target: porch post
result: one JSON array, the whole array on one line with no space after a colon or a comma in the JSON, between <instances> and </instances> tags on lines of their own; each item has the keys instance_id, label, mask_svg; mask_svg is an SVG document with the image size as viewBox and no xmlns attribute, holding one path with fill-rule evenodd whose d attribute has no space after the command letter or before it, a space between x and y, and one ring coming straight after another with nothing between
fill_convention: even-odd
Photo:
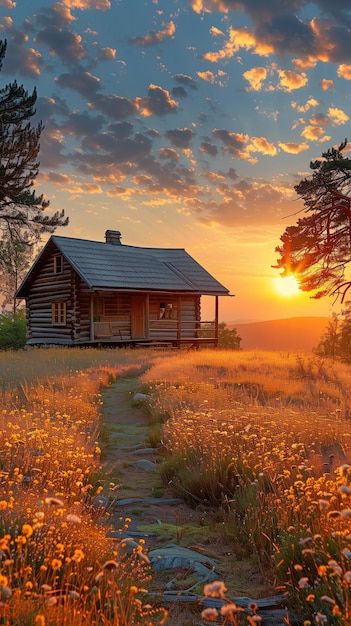
<instances>
[{"instance_id":1,"label":"porch post","mask_svg":"<svg viewBox=\"0 0 351 626\"><path fill-rule=\"evenodd\" d=\"M218 323L219 307L219 303L218 296L215 296L215 344L214 344L217 349L218 346Z\"/></svg>"},{"instance_id":2,"label":"porch post","mask_svg":"<svg viewBox=\"0 0 351 626\"><path fill-rule=\"evenodd\" d=\"M95 296L91 295L90 300L90 340L93 341L94 339L94 297Z\"/></svg>"},{"instance_id":3,"label":"porch post","mask_svg":"<svg viewBox=\"0 0 351 626\"><path fill-rule=\"evenodd\" d=\"M178 316L177 327L177 343L178 347L180 347L180 343L182 336L182 299L180 295L179 294L177 301Z\"/></svg>"},{"instance_id":4,"label":"porch post","mask_svg":"<svg viewBox=\"0 0 351 626\"><path fill-rule=\"evenodd\" d=\"M146 339L149 340L150 338L150 296L149 292L146 296L145 313L146 336Z\"/></svg>"}]
</instances>

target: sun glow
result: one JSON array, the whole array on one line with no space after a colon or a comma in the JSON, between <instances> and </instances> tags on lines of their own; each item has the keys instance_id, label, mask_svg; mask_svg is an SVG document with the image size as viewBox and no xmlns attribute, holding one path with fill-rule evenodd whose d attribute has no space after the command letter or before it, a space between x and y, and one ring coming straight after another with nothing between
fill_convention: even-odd
<instances>
[{"instance_id":1,"label":"sun glow","mask_svg":"<svg viewBox=\"0 0 351 626\"><path fill-rule=\"evenodd\" d=\"M274 280L275 287L277 291L281 296L290 297L297 295L300 291L299 287L299 283L294 275L290 275L285 277L279 277Z\"/></svg>"}]
</instances>

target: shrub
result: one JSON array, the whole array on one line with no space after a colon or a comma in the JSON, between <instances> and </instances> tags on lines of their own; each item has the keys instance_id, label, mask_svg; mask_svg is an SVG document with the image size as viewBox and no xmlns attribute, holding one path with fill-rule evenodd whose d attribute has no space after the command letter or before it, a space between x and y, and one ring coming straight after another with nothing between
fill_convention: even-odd
<instances>
[{"instance_id":1,"label":"shrub","mask_svg":"<svg viewBox=\"0 0 351 626\"><path fill-rule=\"evenodd\" d=\"M25 311L22 310L15 313L7 313L0 315L0 350L7 350L12 349L16 350L24 348L26 341L26 324Z\"/></svg>"}]
</instances>

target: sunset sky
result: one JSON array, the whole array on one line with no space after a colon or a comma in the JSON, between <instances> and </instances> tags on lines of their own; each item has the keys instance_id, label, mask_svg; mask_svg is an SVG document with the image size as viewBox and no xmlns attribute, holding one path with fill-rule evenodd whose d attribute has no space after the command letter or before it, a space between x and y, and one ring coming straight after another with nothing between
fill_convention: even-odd
<instances>
[{"instance_id":1,"label":"sunset sky","mask_svg":"<svg viewBox=\"0 0 351 626\"><path fill-rule=\"evenodd\" d=\"M351 39L351 0L156 0L0 0L0 39L7 39L8 47L0 78L2 86L15 79L29 90L38 87L37 116L46 126L41 136L40 171L35 188L49 198L52 212L64 208L71 225L57 230L56 234L104 241L105 229L120 229L124 245L184 248L236 296L220 300L220 319L227 321L253 321L299 316L330 315L339 308L331 299L311 300L306 293L287 297L276 291L275 249L286 226L294 224L301 207L293 187L309 171L309 162L350 135Z\"/></svg>"}]
</instances>

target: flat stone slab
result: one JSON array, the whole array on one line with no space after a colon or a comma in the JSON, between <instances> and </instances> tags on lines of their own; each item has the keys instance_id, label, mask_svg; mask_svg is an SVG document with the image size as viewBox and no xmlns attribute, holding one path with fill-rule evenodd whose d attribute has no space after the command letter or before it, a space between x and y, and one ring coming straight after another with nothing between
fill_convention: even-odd
<instances>
[{"instance_id":1,"label":"flat stone slab","mask_svg":"<svg viewBox=\"0 0 351 626\"><path fill-rule=\"evenodd\" d=\"M170 544L163 547L151 550L148 554L152 567L156 571L179 568L193 569L202 578L208 580L213 580L218 579L219 575L216 570L217 562L213 559L199 552L173 544Z\"/></svg>"},{"instance_id":2,"label":"flat stone slab","mask_svg":"<svg viewBox=\"0 0 351 626\"><path fill-rule=\"evenodd\" d=\"M148 471L152 471L157 469L157 465L151 461L150 461L147 459L138 459L135 464L138 468L142 469L148 472Z\"/></svg>"},{"instance_id":3,"label":"flat stone slab","mask_svg":"<svg viewBox=\"0 0 351 626\"><path fill-rule=\"evenodd\" d=\"M127 499L117 500L114 505L116 509L121 506L133 505L136 504L143 504L164 506L175 505L183 504L183 500L176 498L125 498Z\"/></svg>"}]
</instances>

